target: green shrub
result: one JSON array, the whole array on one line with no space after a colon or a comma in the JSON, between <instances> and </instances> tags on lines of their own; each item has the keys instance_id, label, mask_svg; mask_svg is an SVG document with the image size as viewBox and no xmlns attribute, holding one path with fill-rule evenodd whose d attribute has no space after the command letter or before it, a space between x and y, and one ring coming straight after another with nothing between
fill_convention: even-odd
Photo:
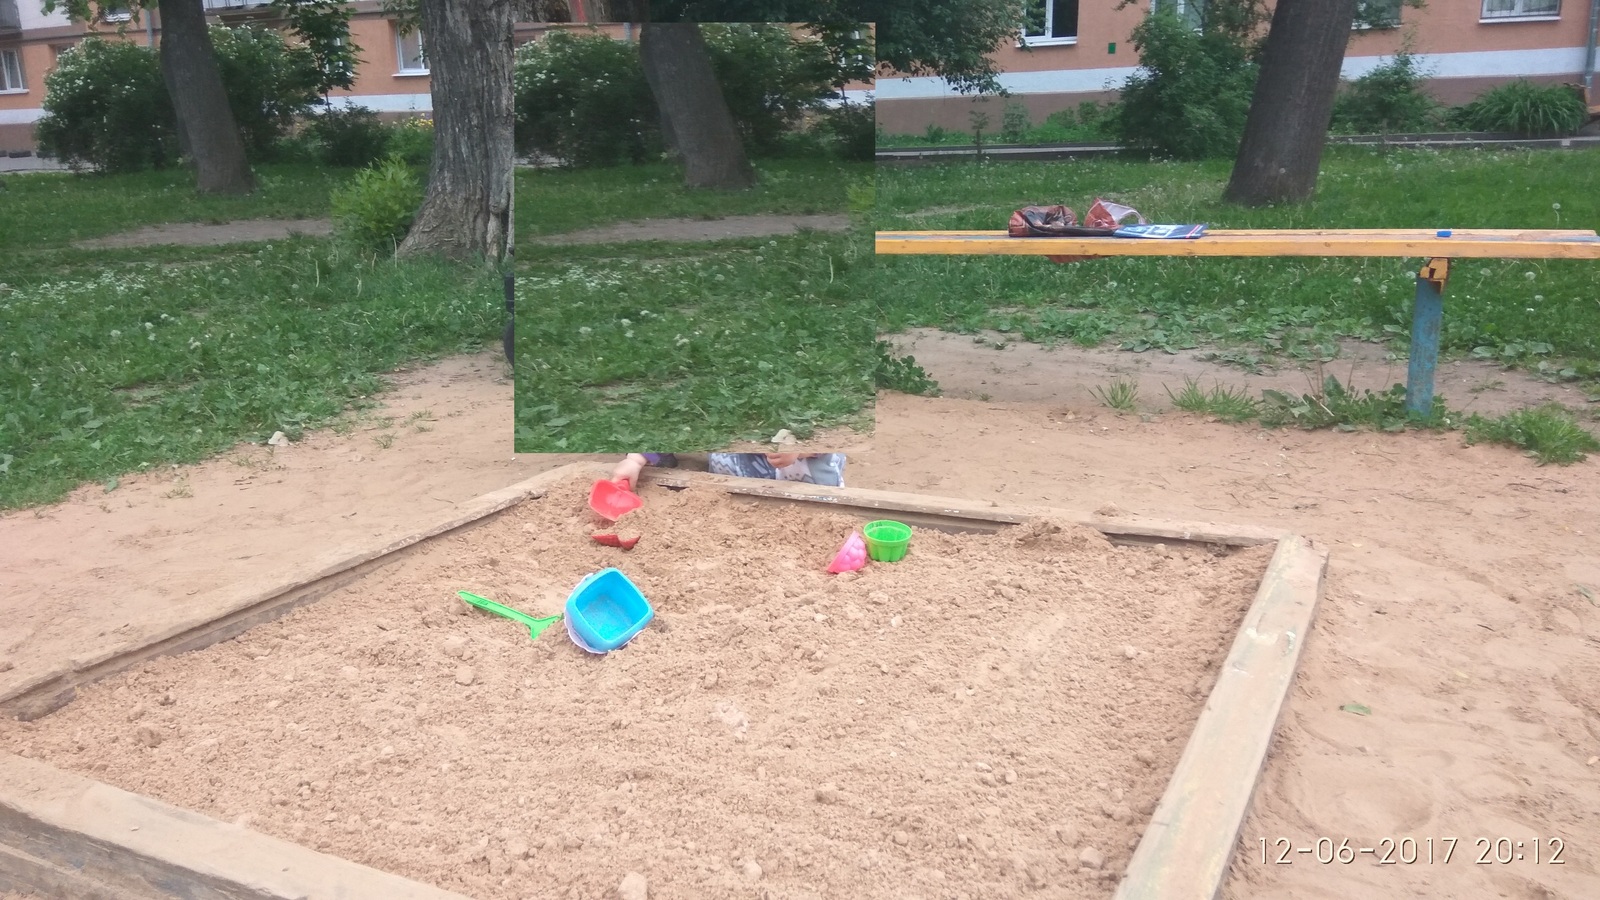
<instances>
[{"instance_id":1,"label":"green shrub","mask_svg":"<svg viewBox=\"0 0 1600 900\"><path fill-rule=\"evenodd\" d=\"M660 150L655 108L635 47L597 33L555 31L517 49L514 76L517 149L522 153L544 153L577 167L608 166L630 161L642 161Z\"/></svg>"},{"instance_id":2,"label":"green shrub","mask_svg":"<svg viewBox=\"0 0 1600 900\"><path fill-rule=\"evenodd\" d=\"M1257 68L1246 47L1226 31L1209 29L1198 31L1165 5L1146 17L1132 32L1131 39L1140 60L1140 67L1124 84L1111 129L1125 147L1183 160L1230 156L1237 150L1252 97Z\"/></svg>"},{"instance_id":3,"label":"green shrub","mask_svg":"<svg viewBox=\"0 0 1600 900\"><path fill-rule=\"evenodd\" d=\"M1421 88L1423 76L1414 57L1403 50L1391 60L1348 84L1337 97L1332 116L1331 130L1338 133L1363 134L1383 134L1427 131L1442 124L1443 116L1440 104Z\"/></svg>"},{"instance_id":4,"label":"green shrub","mask_svg":"<svg viewBox=\"0 0 1600 900\"><path fill-rule=\"evenodd\" d=\"M1020 143L1026 139L1029 132L1032 128L1031 116L1026 106L1018 102L1012 101L1005 104L1002 116L1002 123L1000 135L1002 140L1008 143Z\"/></svg>"},{"instance_id":5,"label":"green shrub","mask_svg":"<svg viewBox=\"0 0 1600 900\"><path fill-rule=\"evenodd\" d=\"M1578 131L1587 121L1587 108L1582 98L1571 88L1561 85L1538 85L1522 78L1489 90L1468 104L1452 111L1452 120L1468 130L1535 136L1569 135Z\"/></svg>"},{"instance_id":6,"label":"green shrub","mask_svg":"<svg viewBox=\"0 0 1600 900\"><path fill-rule=\"evenodd\" d=\"M34 126L41 150L74 167L89 166L115 173L165 167L178 162L179 154L174 115L156 55L147 48L120 41L109 41L91 37L61 54L56 69L45 77L44 115Z\"/></svg>"},{"instance_id":7,"label":"green shrub","mask_svg":"<svg viewBox=\"0 0 1600 900\"><path fill-rule=\"evenodd\" d=\"M375 112L361 105L342 108L328 108L314 115L306 125L306 131L317 143L321 159L326 165L356 168L370 166L384 158L388 148L389 130L378 118Z\"/></svg>"},{"instance_id":8,"label":"green shrub","mask_svg":"<svg viewBox=\"0 0 1600 900\"><path fill-rule=\"evenodd\" d=\"M874 103L847 103L826 110L819 115L815 129L831 139L830 150L837 158L859 161L869 161L874 158L877 141L877 132Z\"/></svg>"},{"instance_id":9,"label":"green shrub","mask_svg":"<svg viewBox=\"0 0 1600 900\"><path fill-rule=\"evenodd\" d=\"M434 140L434 131L431 119L418 116L406 120L391 128L386 149L389 156L394 156L413 166L426 166L431 162Z\"/></svg>"},{"instance_id":10,"label":"green shrub","mask_svg":"<svg viewBox=\"0 0 1600 900\"><path fill-rule=\"evenodd\" d=\"M390 157L382 162L358 172L350 183L334 192L331 199L332 213L338 234L359 246L371 250L393 250L406 235L423 197L423 187L413 170L400 158Z\"/></svg>"},{"instance_id":11,"label":"green shrub","mask_svg":"<svg viewBox=\"0 0 1600 900\"><path fill-rule=\"evenodd\" d=\"M788 26L777 24L713 24L702 26L712 66L748 151L755 156L772 155L783 135L793 130L807 112L822 108L822 101L834 93L839 70L824 42L796 38Z\"/></svg>"},{"instance_id":12,"label":"green shrub","mask_svg":"<svg viewBox=\"0 0 1600 900\"><path fill-rule=\"evenodd\" d=\"M317 61L307 49L289 46L280 32L271 29L248 27L229 28L218 26L210 29L230 107L252 160L271 156L279 139L289 132L297 117L306 114L319 99Z\"/></svg>"}]
</instances>

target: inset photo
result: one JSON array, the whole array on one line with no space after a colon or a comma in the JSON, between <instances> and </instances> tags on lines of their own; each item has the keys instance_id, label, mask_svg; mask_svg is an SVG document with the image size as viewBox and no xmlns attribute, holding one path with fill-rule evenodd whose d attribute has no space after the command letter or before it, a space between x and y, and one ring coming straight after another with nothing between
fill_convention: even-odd
<instances>
[{"instance_id":1,"label":"inset photo","mask_svg":"<svg viewBox=\"0 0 1600 900\"><path fill-rule=\"evenodd\" d=\"M872 83L875 55L871 26L669 23L523 26L515 64L517 173L515 262L507 300L515 312L505 348L514 365L516 453L618 453L708 450L790 453L862 444L872 430L877 358L871 278L874 126Z\"/></svg>"}]
</instances>

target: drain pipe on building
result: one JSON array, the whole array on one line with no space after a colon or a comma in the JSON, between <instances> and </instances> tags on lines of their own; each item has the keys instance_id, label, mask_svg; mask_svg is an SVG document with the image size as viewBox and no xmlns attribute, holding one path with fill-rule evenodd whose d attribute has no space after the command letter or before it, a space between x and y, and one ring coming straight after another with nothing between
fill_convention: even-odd
<instances>
[{"instance_id":1,"label":"drain pipe on building","mask_svg":"<svg viewBox=\"0 0 1600 900\"><path fill-rule=\"evenodd\" d=\"M1596 68L1597 43L1600 43L1600 0L1591 0L1590 21L1583 83L1586 103L1592 108L1600 104L1594 93L1594 80Z\"/></svg>"}]
</instances>

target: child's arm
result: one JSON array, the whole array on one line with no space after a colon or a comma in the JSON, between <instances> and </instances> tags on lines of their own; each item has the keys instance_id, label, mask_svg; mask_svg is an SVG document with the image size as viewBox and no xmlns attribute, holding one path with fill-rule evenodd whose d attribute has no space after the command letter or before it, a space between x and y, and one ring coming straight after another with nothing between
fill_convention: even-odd
<instances>
[{"instance_id":1,"label":"child's arm","mask_svg":"<svg viewBox=\"0 0 1600 900\"><path fill-rule=\"evenodd\" d=\"M631 489L637 486L639 476L645 466L660 466L665 459L666 454L648 453L631 453L613 470L612 481L625 482Z\"/></svg>"}]
</instances>

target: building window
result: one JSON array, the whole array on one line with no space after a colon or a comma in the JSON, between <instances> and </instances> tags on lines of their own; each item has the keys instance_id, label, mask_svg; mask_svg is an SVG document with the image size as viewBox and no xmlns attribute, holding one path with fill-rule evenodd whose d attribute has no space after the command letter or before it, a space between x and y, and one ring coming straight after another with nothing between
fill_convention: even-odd
<instances>
[{"instance_id":1,"label":"building window","mask_svg":"<svg viewBox=\"0 0 1600 900\"><path fill-rule=\"evenodd\" d=\"M108 6L102 8L102 17L105 22L110 23L125 23L131 21L132 17L131 11L128 7L122 6Z\"/></svg>"},{"instance_id":2,"label":"building window","mask_svg":"<svg viewBox=\"0 0 1600 900\"><path fill-rule=\"evenodd\" d=\"M1203 23L1203 12L1207 0L1152 0L1152 11L1165 7L1170 7L1181 19L1192 27L1199 29Z\"/></svg>"},{"instance_id":3,"label":"building window","mask_svg":"<svg viewBox=\"0 0 1600 900\"><path fill-rule=\"evenodd\" d=\"M1035 46L1059 44L1073 44L1077 43L1079 0L1026 0L1024 7L1025 17L1022 33L1024 46Z\"/></svg>"},{"instance_id":4,"label":"building window","mask_svg":"<svg viewBox=\"0 0 1600 900\"><path fill-rule=\"evenodd\" d=\"M19 92L27 90L23 76L19 54L18 50L0 50L0 92Z\"/></svg>"},{"instance_id":5,"label":"building window","mask_svg":"<svg viewBox=\"0 0 1600 900\"><path fill-rule=\"evenodd\" d=\"M1401 24L1402 0L1358 0L1357 14L1353 25L1354 29L1379 29L1398 28Z\"/></svg>"},{"instance_id":6,"label":"building window","mask_svg":"<svg viewBox=\"0 0 1600 900\"><path fill-rule=\"evenodd\" d=\"M397 35L396 43L397 47L398 71L402 74L424 74L428 73L421 32L416 29Z\"/></svg>"},{"instance_id":7,"label":"building window","mask_svg":"<svg viewBox=\"0 0 1600 900\"><path fill-rule=\"evenodd\" d=\"M1560 0L1483 0L1481 21L1494 21L1542 19L1558 19L1560 15Z\"/></svg>"}]
</instances>

